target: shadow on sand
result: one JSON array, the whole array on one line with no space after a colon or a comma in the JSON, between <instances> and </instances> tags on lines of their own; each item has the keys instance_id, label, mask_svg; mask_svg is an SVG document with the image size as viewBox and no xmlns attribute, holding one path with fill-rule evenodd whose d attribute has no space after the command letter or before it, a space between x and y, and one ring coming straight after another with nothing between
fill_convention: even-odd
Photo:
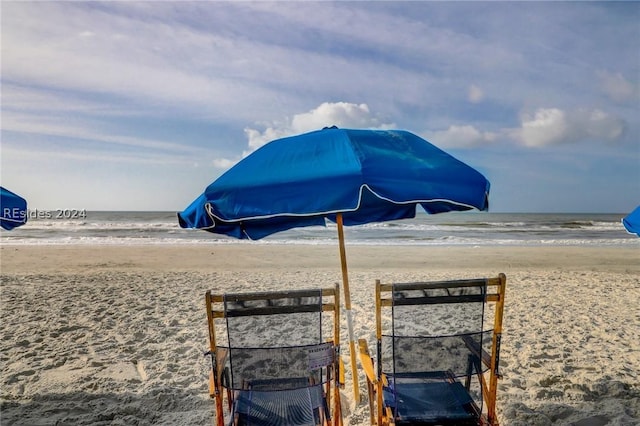
<instances>
[{"instance_id":1,"label":"shadow on sand","mask_svg":"<svg viewBox=\"0 0 640 426\"><path fill-rule=\"evenodd\" d=\"M214 413L214 407L207 395L197 392L188 392L169 389L155 389L144 394L112 394L99 393L93 394L85 392L41 394L27 400L3 400L0 404L0 422L3 426L14 425L44 426L53 425L176 425L182 424L195 425L211 425Z\"/></svg>"}]
</instances>

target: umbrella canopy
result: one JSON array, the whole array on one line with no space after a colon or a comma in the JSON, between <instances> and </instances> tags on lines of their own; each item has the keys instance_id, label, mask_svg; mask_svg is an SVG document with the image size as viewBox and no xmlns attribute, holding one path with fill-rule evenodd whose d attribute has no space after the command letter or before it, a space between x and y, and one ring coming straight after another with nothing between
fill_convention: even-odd
<instances>
[{"instance_id":1,"label":"umbrella canopy","mask_svg":"<svg viewBox=\"0 0 640 426\"><path fill-rule=\"evenodd\" d=\"M623 225L629 233L638 235L640 238L640 206L637 207L630 213L624 218L622 220Z\"/></svg>"},{"instance_id":2,"label":"umbrella canopy","mask_svg":"<svg viewBox=\"0 0 640 426\"><path fill-rule=\"evenodd\" d=\"M25 199L1 186L0 188L0 206L2 213L0 224L1 227L6 230L10 230L25 224L27 220L27 203Z\"/></svg>"},{"instance_id":3,"label":"umbrella canopy","mask_svg":"<svg viewBox=\"0 0 640 426\"><path fill-rule=\"evenodd\" d=\"M359 403L359 395L349 287L343 230L343 226L415 217L417 204L429 213L488 208L489 182L482 174L421 138L407 131L353 130L332 127L270 142L242 160L207 187L202 195L177 216L182 228L197 228L242 239L259 239L274 233L297 227L325 224L325 218L337 222L343 282L345 312L347 321L355 400Z\"/></svg>"},{"instance_id":4,"label":"umbrella canopy","mask_svg":"<svg viewBox=\"0 0 640 426\"><path fill-rule=\"evenodd\" d=\"M203 194L178 215L180 225L185 228L197 228L238 238L260 239L273 233L296 227L325 224L325 218L336 222L336 213L342 213L345 226L415 217L416 205L420 205L428 213L438 213L455 210L488 209L489 182L480 173L421 138L407 131L355 130L328 128L322 130L272 141L242 160L206 188Z\"/></svg>"}]
</instances>

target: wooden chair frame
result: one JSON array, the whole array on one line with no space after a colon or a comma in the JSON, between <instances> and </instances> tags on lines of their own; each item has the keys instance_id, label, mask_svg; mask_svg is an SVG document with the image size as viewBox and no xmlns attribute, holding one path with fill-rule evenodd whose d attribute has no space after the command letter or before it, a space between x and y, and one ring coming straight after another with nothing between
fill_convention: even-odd
<instances>
[{"instance_id":1,"label":"wooden chair frame","mask_svg":"<svg viewBox=\"0 0 640 426\"><path fill-rule=\"evenodd\" d=\"M491 349L491 353L487 353L484 349L475 347L474 355L488 368L487 372L479 375L486 412L481 414L478 425L498 426L496 414L496 400L498 379L502 377L499 371L499 360L506 285L506 276L501 273L498 277L492 278L473 279L435 282L422 282L402 284L384 284L376 280L375 298L376 304L376 331L377 347L380 348L382 337L382 310L392 306L392 290L415 290L431 288L445 288L449 285L454 286L476 285L480 283L486 283L487 289L485 303L495 303L494 322ZM390 407L385 407L383 401L383 387L387 385L387 380L379 363L376 370L372 357L369 352L366 340L359 338L359 349L361 362L366 376L371 416L371 423L383 426L396 424Z\"/></svg>"},{"instance_id":2,"label":"wooden chair frame","mask_svg":"<svg viewBox=\"0 0 640 426\"><path fill-rule=\"evenodd\" d=\"M216 320L225 319L224 300L231 297L234 302L251 301L270 299L318 296L318 290L296 290L294 291L281 291L227 294L214 294L210 291L205 292L210 347L208 353L211 357L211 365L209 385L211 398L215 399L216 419L216 426L224 426L224 405L223 401L225 393L227 398L227 409L231 412L235 394L229 389L224 388L223 381L224 367L228 353L228 348L216 345ZM333 288L321 288L323 299L321 310L333 314L333 344L336 349L335 362L328 369L328 378L323 392L326 400L326 405L330 411L330 419L323 419L322 424L327 426L332 425L337 426L342 424L341 404L339 390L344 384L344 373L339 351L340 339L340 296L339 287L337 283ZM255 309L253 314L259 315L282 314L300 312L307 312L299 309L305 309L307 305L300 307L295 306L291 307L271 306ZM323 300L329 299L328 303ZM331 404L333 397L333 407Z\"/></svg>"}]
</instances>

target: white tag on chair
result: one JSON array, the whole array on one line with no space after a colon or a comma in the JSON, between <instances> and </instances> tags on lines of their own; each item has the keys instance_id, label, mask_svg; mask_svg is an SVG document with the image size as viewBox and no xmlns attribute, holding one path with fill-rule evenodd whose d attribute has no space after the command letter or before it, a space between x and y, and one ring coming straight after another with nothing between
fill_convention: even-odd
<instances>
[{"instance_id":1,"label":"white tag on chair","mask_svg":"<svg viewBox=\"0 0 640 426\"><path fill-rule=\"evenodd\" d=\"M317 370L318 369L329 365L333 362L334 358L334 347L332 343L325 343L308 349L308 359L309 371Z\"/></svg>"}]
</instances>

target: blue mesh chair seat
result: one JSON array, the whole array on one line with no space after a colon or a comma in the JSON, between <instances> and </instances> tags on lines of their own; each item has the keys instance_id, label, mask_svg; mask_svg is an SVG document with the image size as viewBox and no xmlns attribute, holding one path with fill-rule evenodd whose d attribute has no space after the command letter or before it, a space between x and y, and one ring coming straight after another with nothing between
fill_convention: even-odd
<instances>
[{"instance_id":1,"label":"blue mesh chair seat","mask_svg":"<svg viewBox=\"0 0 640 426\"><path fill-rule=\"evenodd\" d=\"M406 382L389 380L389 386L383 390L385 405L392 408L395 413L395 423L450 424L462 425L467 424L476 424L477 414L473 408L473 401L468 392L460 382Z\"/></svg>"},{"instance_id":2,"label":"blue mesh chair seat","mask_svg":"<svg viewBox=\"0 0 640 426\"><path fill-rule=\"evenodd\" d=\"M237 415L235 420L238 425L255 426L269 426L282 425L301 426L306 425L313 426L319 423L319 410L324 409L322 385L308 386L308 378L297 379L302 387L277 391L273 391L274 381L258 381L251 384L249 390L239 391L235 400L236 407L234 411ZM286 381L295 381L296 379L289 379Z\"/></svg>"}]
</instances>

